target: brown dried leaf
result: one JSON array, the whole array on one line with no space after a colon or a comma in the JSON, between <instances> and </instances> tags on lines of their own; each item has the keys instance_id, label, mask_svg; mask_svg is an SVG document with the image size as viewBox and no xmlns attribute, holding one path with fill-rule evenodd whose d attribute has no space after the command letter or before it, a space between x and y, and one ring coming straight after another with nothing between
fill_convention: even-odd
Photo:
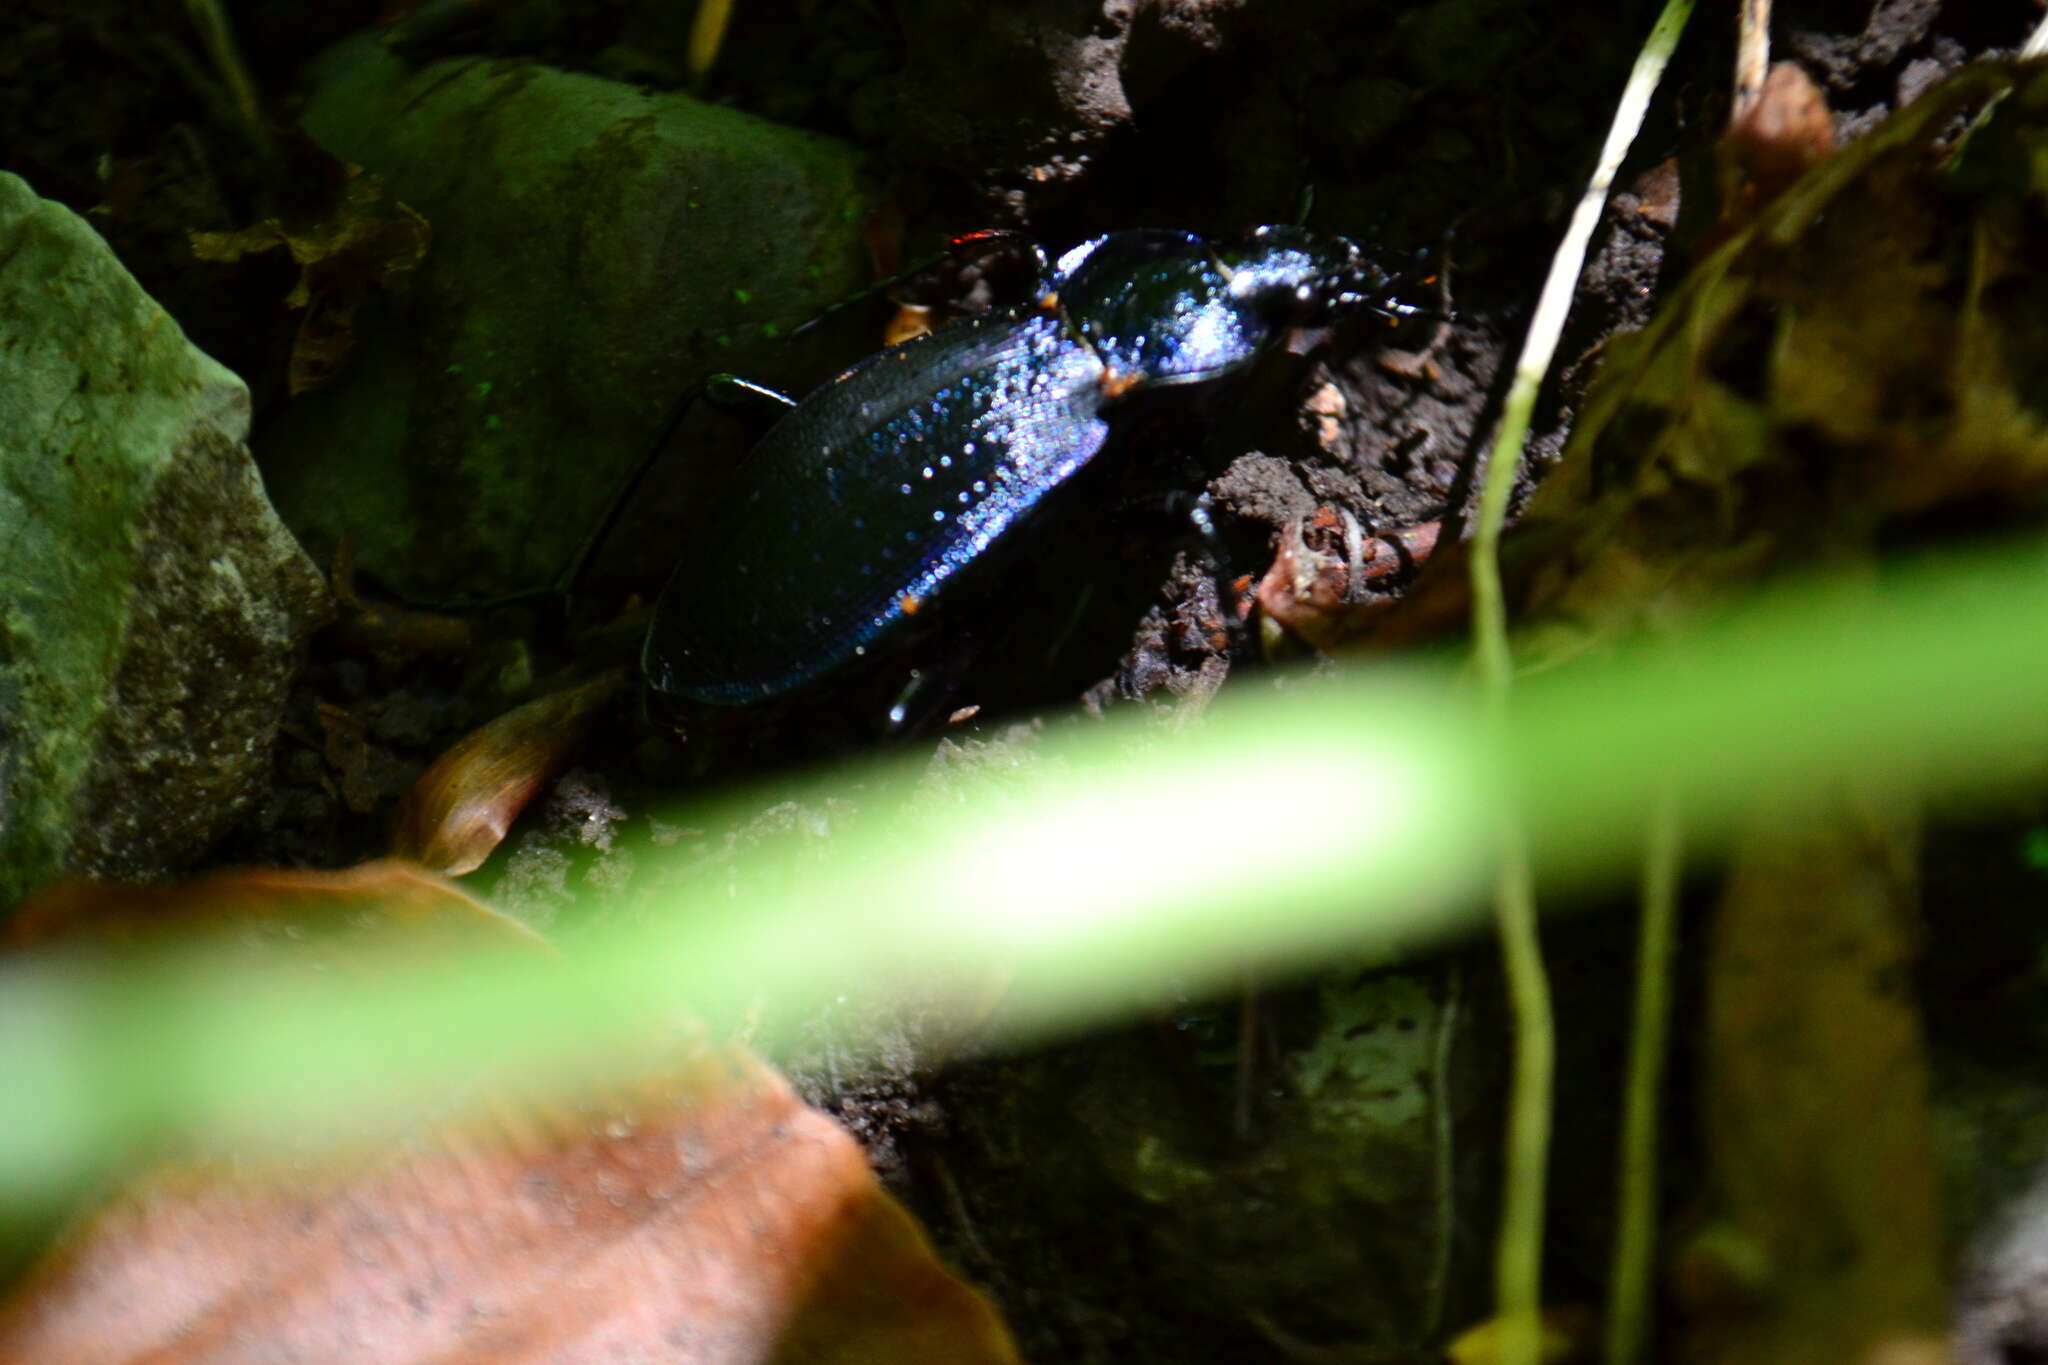
<instances>
[{"instance_id":1,"label":"brown dried leaf","mask_svg":"<svg viewBox=\"0 0 2048 1365\"><path fill-rule=\"evenodd\" d=\"M199 259L228 262L283 246L302 270L284 304L303 313L288 368L290 391L295 395L324 386L336 376L354 344L353 319L363 296L371 287L389 288L421 263L432 237L426 218L401 201L384 202L383 179L354 165L332 166L323 162L300 178L317 184L323 172L333 172L310 208L230 232L190 232L191 249ZM321 161L324 154L301 150L300 167Z\"/></svg>"},{"instance_id":2,"label":"brown dried leaf","mask_svg":"<svg viewBox=\"0 0 2048 1365\"><path fill-rule=\"evenodd\" d=\"M450 875L461 875L481 866L543 784L565 764L582 741L590 717L625 683L625 672L614 669L573 689L545 696L502 715L457 742L428 768L402 798L394 824L393 853Z\"/></svg>"},{"instance_id":3,"label":"brown dried leaf","mask_svg":"<svg viewBox=\"0 0 2048 1365\"><path fill-rule=\"evenodd\" d=\"M740 1050L698 1047L658 1089L600 1113L534 1108L351 1166L283 1179L210 1168L169 1167L137 1182L82 1225L0 1305L0 1359L56 1364L246 1365L279 1360L378 1362L656 1360L667 1362L1011 1362L1019 1359L996 1310L938 1263L917 1224L877 1187L859 1147L833 1120L803 1104L780 1078Z\"/></svg>"},{"instance_id":4,"label":"brown dried leaf","mask_svg":"<svg viewBox=\"0 0 2048 1365\"><path fill-rule=\"evenodd\" d=\"M1382 537L1370 536L1348 515L1323 506L1304 522L1291 523L1283 533L1274 562L1257 587L1257 602L1265 618L1317 649L1331 650L1371 627L1396 599L1369 589L1430 559L1442 524L1433 521L1403 528Z\"/></svg>"}]
</instances>

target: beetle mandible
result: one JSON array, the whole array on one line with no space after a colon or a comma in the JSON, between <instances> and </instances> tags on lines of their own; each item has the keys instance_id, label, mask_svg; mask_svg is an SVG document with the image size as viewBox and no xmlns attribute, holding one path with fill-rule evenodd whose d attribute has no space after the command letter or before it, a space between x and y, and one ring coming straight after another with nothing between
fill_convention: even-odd
<instances>
[{"instance_id":1,"label":"beetle mandible","mask_svg":"<svg viewBox=\"0 0 2048 1365\"><path fill-rule=\"evenodd\" d=\"M811 393L770 430L738 469L738 488L686 545L657 606L642 654L647 679L659 691L718 706L764 702L804 692L896 648L918 617L994 578L1043 503L1103 448L1119 405L1136 392L1222 380L1244 370L1298 329L1325 326L1362 311L1394 317L1418 311L1394 300L1395 280L1344 238L1270 225L1213 245L1190 232L1146 229L1111 233L1079 245L1048 267L1040 251L1033 298L963 319L869 357Z\"/></svg>"}]
</instances>

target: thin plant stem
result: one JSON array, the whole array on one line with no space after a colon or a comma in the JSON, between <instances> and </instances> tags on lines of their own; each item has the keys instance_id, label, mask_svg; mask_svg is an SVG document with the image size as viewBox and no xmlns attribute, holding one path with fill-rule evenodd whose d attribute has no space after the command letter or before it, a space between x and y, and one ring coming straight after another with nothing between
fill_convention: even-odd
<instances>
[{"instance_id":1,"label":"thin plant stem","mask_svg":"<svg viewBox=\"0 0 2048 1365\"><path fill-rule=\"evenodd\" d=\"M2048 53L2048 17L2044 15L2021 48L2020 57L2024 60L2036 58Z\"/></svg>"},{"instance_id":2,"label":"thin plant stem","mask_svg":"<svg viewBox=\"0 0 2048 1365\"><path fill-rule=\"evenodd\" d=\"M1692 0L1668 0L1638 56L1619 102L1598 162L1551 264L1514 377L1487 468L1472 540L1471 569L1475 665L1487 722L1496 737L1505 734L1512 670L1499 569L1499 541L1537 393L1553 358L1590 241L1617 171L1641 124L1647 105L1690 14ZM1537 930L1534 892L1526 845L1520 828L1504 815L1499 835L1501 861L1496 890L1496 916L1515 1027L1514 1074L1510 1103L1502 1216L1496 1253L1496 1314L1500 1324L1500 1365L1538 1365L1540 1347L1541 1257L1555 1046L1549 989Z\"/></svg>"},{"instance_id":3,"label":"thin plant stem","mask_svg":"<svg viewBox=\"0 0 2048 1365\"><path fill-rule=\"evenodd\" d=\"M1623 1128L1617 1167L1616 1226L1605 1342L1606 1365L1632 1365L1640 1359L1651 1325L1651 1289L1655 1257L1659 1144L1659 1109L1669 1028L1670 979L1682 858L1682 822L1676 795L1667 788L1651 808L1644 853L1641 920L1636 977L1637 986L1625 1087Z\"/></svg>"}]
</instances>

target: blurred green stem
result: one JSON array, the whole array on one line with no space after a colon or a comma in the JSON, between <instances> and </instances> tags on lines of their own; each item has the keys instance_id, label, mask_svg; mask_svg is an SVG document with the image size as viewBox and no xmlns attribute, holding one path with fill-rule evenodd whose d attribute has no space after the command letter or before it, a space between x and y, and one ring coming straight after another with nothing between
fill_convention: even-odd
<instances>
[{"instance_id":1,"label":"blurred green stem","mask_svg":"<svg viewBox=\"0 0 2048 1365\"><path fill-rule=\"evenodd\" d=\"M1607 1365L1631 1365L1641 1358L1650 1323L1650 1294L1655 1254L1659 1143L1658 1114L1669 1025L1670 977L1682 857L1682 822L1676 795L1666 790L1651 811L1645 847L1636 995L1625 1089L1624 1120L1617 1174L1617 1216L1605 1348Z\"/></svg>"}]
</instances>

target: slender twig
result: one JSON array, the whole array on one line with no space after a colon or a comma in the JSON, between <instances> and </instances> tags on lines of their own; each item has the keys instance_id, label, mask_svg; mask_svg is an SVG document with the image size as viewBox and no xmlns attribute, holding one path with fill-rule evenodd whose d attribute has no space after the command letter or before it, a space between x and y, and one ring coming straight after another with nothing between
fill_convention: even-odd
<instances>
[{"instance_id":1,"label":"slender twig","mask_svg":"<svg viewBox=\"0 0 2048 1365\"><path fill-rule=\"evenodd\" d=\"M1504 734L1512 668L1499 573L1498 543L1536 396L1554 355L1591 237L1620 163L1639 129L1648 103L1691 10L1690 0L1667 0L1623 91L1598 163L1551 264L1516 371L1489 460L1472 541L1471 570L1475 664L1487 717L1497 737ZM1533 884L1522 831L1506 817L1500 831L1501 861L1497 887L1497 921L1516 1030L1502 1216L1496 1258L1496 1312L1502 1326L1500 1365L1537 1365L1540 1345L1541 1253L1555 1045L1548 984L1536 926Z\"/></svg>"},{"instance_id":2,"label":"slender twig","mask_svg":"<svg viewBox=\"0 0 2048 1365\"><path fill-rule=\"evenodd\" d=\"M1655 1254L1659 1149L1659 1112L1669 1024L1670 978L1682 857L1682 824L1676 795L1667 789L1652 808L1645 846L1636 996L1625 1087L1624 1122L1617 1169L1616 1222L1605 1348L1607 1365L1632 1365L1641 1358L1651 1323L1651 1289Z\"/></svg>"}]
</instances>

